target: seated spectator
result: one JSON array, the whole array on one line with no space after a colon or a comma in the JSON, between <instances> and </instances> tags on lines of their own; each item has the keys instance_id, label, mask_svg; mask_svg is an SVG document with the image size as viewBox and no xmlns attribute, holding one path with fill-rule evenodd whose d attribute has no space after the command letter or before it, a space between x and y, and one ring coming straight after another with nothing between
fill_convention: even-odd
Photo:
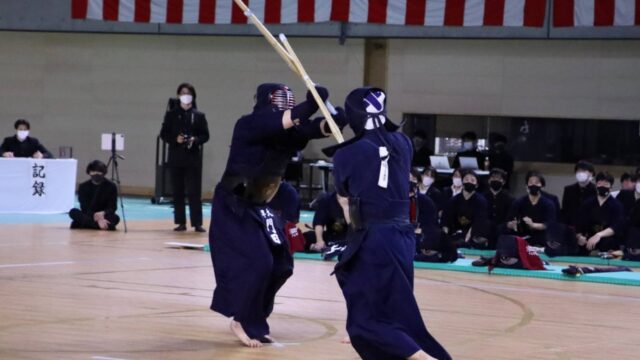
<instances>
[{"instance_id":1,"label":"seated spectator","mask_svg":"<svg viewBox=\"0 0 640 360\"><path fill-rule=\"evenodd\" d=\"M448 188L443 189L443 202L445 205L448 200L461 193L462 193L463 189L462 178L462 174L461 169L457 168L452 172L452 185Z\"/></svg>"},{"instance_id":2,"label":"seated spectator","mask_svg":"<svg viewBox=\"0 0 640 360\"><path fill-rule=\"evenodd\" d=\"M596 175L596 182L597 196L585 201L579 209L579 224L577 230L577 241L581 254L586 255L593 251L606 252L612 250L619 250L624 226L624 213L623 206L614 198L610 194L614 179L609 173L601 172Z\"/></svg>"},{"instance_id":3,"label":"seated spectator","mask_svg":"<svg viewBox=\"0 0 640 360\"><path fill-rule=\"evenodd\" d=\"M437 175L436 169L430 166L429 166L421 173L417 172L416 177L418 181L418 189L420 194L427 195L434 203L438 212L438 218L440 218L443 209L445 205L444 196L442 192L435 186L435 182Z\"/></svg>"},{"instance_id":4,"label":"seated spectator","mask_svg":"<svg viewBox=\"0 0 640 360\"><path fill-rule=\"evenodd\" d=\"M626 172L621 175L620 182L620 190L616 191L612 191L611 194L613 197L617 198L617 197L621 191L634 191L635 187L635 183L634 179L632 175Z\"/></svg>"},{"instance_id":5,"label":"seated spectator","mask_svg":"<svg viewBox=\"0 0 640 360\"><path fill-rule=\"evenodd\" d=\"M316 211L313 220L313 231L305 232L306 250L309 251L320 252L328 246L346 240L346 236L348 231L348 226L344 214L343 209L339 202L337 193L334 191L320 197L316 202Z\"/></svg>"},{"instance_id":6,"label":"seated spectator","mask_svg":"<svg viewBox=\"0 0 640 360\"><path fill-rule=\"evenodd\" d=\"M448 235L449 241L453 242L457 247L470 247L483 249L489 246L488 240L489 234L488 209L487 201L481 194L477 193L478 179L474 171L470 170L466 170L462 172L463 186L463 191L449 200L443 215L443 231Z\"/></svg>"},{"instance_id":7,"label":"seated spectator","mask_svg":"<svg viewBox=\"0 0 640 360\"><path fill-rule=\"evenodd\" d=\"M30 124L27 120L19 119L13 124L17 135L5 138L3 142L0 146L0 154L5 158L34 158L38 159L47 158L53 158L52 154L35 138L29 136L30 128Z\"/></svg>"},{"instance_id":8,"label":"seated spectator","mask_svg":"<svg viewBox=\"0 0 640 360\"><path fill-rule=\"evenodd\" d=\"M627 226L625 245L625 259L636 261L640 261L640 175L636 175L633 177L634 183L634 190L622 190L617 198L623 206L625 214L625 218Z\"/></svg>"},{"instance_id":9,"label":"seated spectator","mask_svg":"<svg viewBox=\"0 0 640 360\"><path fill-rule=\"evenodd\" d=\"M428 145L425 132L421 130L416 130L413 135L412 140L414 151L412 166L425 167L431 165L430 160L430 156L433 155L433 151Z\"/></svg>"},{"instance_id":10,"label":"seated spectator","mask_svg":"<svg viewBox=\"0 0 640 360\"><path fill-rule=\"evenodd\" d=\"M92 178L80 184L78 191L78 197L80 204L80 209L75 208L70 210L69 215L72 220L71 229L115 230L120 218L116 215L118 191L116 185L105 178L107 171L107 167L102 161L95 160L87 165L86 173Z\"/></svg>"},{"instance_id":11,"label":"seated spectator","mask_svg":"<svg viewBox=\"0 0 640 360\"><path fill-rule=\"evenodd\" d=\"M594 167L591 163L584 161L580 161L574 166L575 177L577 182L564 188L562 200L562 206L560 220L567 225L573 228L577 227L580 216L580 208L583 202L584 202L588 199L596 196L596 187L592 182L595 171Z\"/></svg>"},{"instance_id":12,"label":"seated spectator","mask_svg":"<svg viewBox=\"0 0 640 360\"><path fill-rule=\"evenodd\" d=\"M459 157L472 157L476 158L479 170L485 170L485 155L481 153L477 150L477 136L475 132L466 132L461 136L462 142L462 146L461 150L457 153L453 163L453 168L457 168L461 167Z\"/></svg>"},{"instance_id":13,"label":"seated spectator","mask_svg":"<svg viewBox=\"0 0 640 360\"><path fill-rule=\"evenodd\" d=\"M508 220L506 233L510 235L514 235L522 237L526 239L529 245L542 247L545 246L547 239L547 227L556 221L557 217L556 213L556 209L552 201L542 195L542 189L545 183L545 180L542 174L536 171L529 171L526 176L525 182L528 194L514 201L507 215Z\"/></svg>"},{"instance_id":14,"label":"seated spectator","mask_svg":"<svg viewBox=\"0 0 640 360\"><path fill-rule=\"evenodd\" d=\"M509 189L510 179L513 172L514 162L513 158L507 151L507 137L502 134L493 133L489 136L491 142L488 156L489 164L489 171L497 168L506 172L505 183L503 187Z\"/></svg>"},{"instance_id":15,"label":"seated spectator","mask_svg":"<svg viewBox=\"0 0 640 360\"><path fill-rule=\"evenodd\" d=\"M490 235L489 239L490 241L489 248L495 248L496 241L500 232L500 227L506 224L509 210L514 200L512 196L504 189L507 179L507 172L499 168L495 168L490 171L489 180L489 189L482 195L487 199L489 207Z\"/></svg>"}]
</instances>

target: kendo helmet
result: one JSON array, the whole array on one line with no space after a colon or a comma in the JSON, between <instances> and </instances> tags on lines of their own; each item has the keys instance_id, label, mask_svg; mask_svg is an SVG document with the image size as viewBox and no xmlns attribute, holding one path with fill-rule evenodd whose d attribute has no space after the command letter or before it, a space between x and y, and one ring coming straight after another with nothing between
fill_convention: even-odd
<instances>
[{"instance_id":1,"label":"kendo helmet","mask_svg":"<svg viewBox=\"0 0 640 360\"><path fill-rule=\"evenodd\" d=\"M372 130L379 127L383 127L388 131L396 131L399 127L386 118L386 94L381 88L367 87L362 87L354 90L348 95L345 101L345 112L350 126L355 134L359 134L365 130Z\"/></svg>"},{"instance_id":2,"label":"kendo helmet","mask_svg":"<svg viewBox=\"0 0 640 360\"><path fill-rule=\"evenodd\" d=\"M272 109L282 111L292 109L296 104L294 95L290 88L287 85L275 83L265 83L258 86L256 93L256 103L254 107L254 111L257 111L271 108Z\"/></svg>"}]
</instances>

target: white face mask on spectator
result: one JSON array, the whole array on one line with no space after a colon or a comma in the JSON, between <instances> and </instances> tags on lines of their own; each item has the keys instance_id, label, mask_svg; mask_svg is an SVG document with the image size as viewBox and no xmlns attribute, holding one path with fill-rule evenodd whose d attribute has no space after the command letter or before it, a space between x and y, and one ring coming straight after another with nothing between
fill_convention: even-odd
<instances>
[{"instance_id":1,"label":"white face mask on spectator","mask_svg":"<svg viewBox=\"0 0 640 360\"><path fill-rule=\"evenodd\" d=\"M191 104L193 100L193 96L188 94L184 94L186 95L180 95L179 98L181 103L187 105Z\"/></svg>"},{"instance_id":2,"label":"white face mask on spectator","mask_svg":"<svg viewBox=\"0 0 640 360\"><path fill-rule=\"evenodd\" d=\"M576 172L576 180L581 183L584 183L590 180L590 173L588 172L582 171L578 171L580 172Z\"/></svg>"},{"instance_id":3,"label":"white face mask on spectator","mask_svg":"<svg viewBox=\"0 0 640 360\"><path fill-rule=\"evenodd\" d=\"M456 177L452 179L452 182L455 187L458 187L462 186L462 179L458 177Z\"/></svg>"},{"instance_id":4,"label":"white face mask on spectator","mask_svg":"<svg viewBox=\"0 0 640 360\"><path fill-rule=\"evenodd\" d=\"M29 130L18 130L17 132L17 136L20 141L24 141L29 135Z\"/></svg>"},{"instance_id":5,"label":"white face mask on spectator","mask_svg":"<svg viewBox=\"0 0 640 360\"><path fill-rule=\"evenodd\" d=\"M424 176L422 181L424 186L430 187L428 186L430 186L434 183L434 179L430 177L426 176Z\"/></svg>"}]
</instances>

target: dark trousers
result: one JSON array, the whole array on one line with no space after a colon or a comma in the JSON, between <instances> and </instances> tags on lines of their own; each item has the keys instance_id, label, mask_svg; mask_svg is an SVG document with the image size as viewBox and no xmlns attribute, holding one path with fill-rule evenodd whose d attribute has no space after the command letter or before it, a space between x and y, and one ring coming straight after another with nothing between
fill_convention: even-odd
<instances>
[{"instance_id":1,"label":"dark trousers","mask_svg":"<svg viewBox=\"0 0 640 360\"><path fill-rule=\"evenodd\" d=\"M74 208L69 211L69 215L72 220L71 229L92 229L99 230L100 228L97 222L95 222L92 215L83 213L80 209ZM119 216L112 212L105 212L105 219L109 221L110 223L108 230L115 230L117 225L120 220Z\"/></svg>"},{"instance_id":2,"label":"dark trousers","mask_svg":"<svg viewBox=\"0 0 640 360\"><path fill-rule=\"evenodd\" d=\"M185 189L189 200L190 220L192 227L202 226L202 204L201 195L202 171L201 167L172 167L171 174L174 209L174 223L181 225L186 224L185 203Z\"/></svg>"}]
</instances>

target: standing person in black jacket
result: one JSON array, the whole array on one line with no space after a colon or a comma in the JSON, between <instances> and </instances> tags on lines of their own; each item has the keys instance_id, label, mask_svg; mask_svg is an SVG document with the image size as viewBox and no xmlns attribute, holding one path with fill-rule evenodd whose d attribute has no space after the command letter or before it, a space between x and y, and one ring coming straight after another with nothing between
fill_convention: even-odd
<instances>
[{"instance_id":1,"label":"standing person in black jacket","mask_svg":"<svg viewBox=\"0 0 640 360\"><path fill-rule=\"evenodd\" d=\"M209 131L205 114L197 110L194 105L196 98L196 92L192 84L184 83L179 85L177 92L180 101L180 105L166 112L161 132L161 138L169 144L168 164L171 168L171 175L174 205L174 221L178 226L173 230L178 231L186 231L185 196L185 187L189 200L190 221L196 232L206 232L202 225L202 211L201 190L202 176L201 145L209 141Z\"/></svg>"},{"instance_id":2,"label":"standing person in black jacket","mask_svg":"<svg viewBox=\"0 0 640 360\"><path fill-rule=\"evenodd\" d=\"M107 171L107 166L99 160L95 160L87 165L86 173L92 178L80 185L78 191L78 197L80 204L80 209L75 208L70 210L69 215L72 220L71 229L78 229L115 230L120 218L116 214L118 193L116 185L105 178Z\"/></svg>"},{"instance_id":3,"label":"standing person in black jacket","mask_svg":"<svg viewBox=\"0 0 640 360\"><path fill-rule=\"evenodd\" d=\"M17 135L5 138L0 147L0 156L7 158L34 158L38 159L45 158L53 158L52 154L35 138L29 136L30 128L30 124L27 120L19 119L13 124Z\"/></svg>"},{"instance_id":4,"label":"standing person in black jacket","mask_svg":"<svg viewBox=\"0 0 640 360\"><path fill-rule=\"evenodd\" d=\"M577 182L564 188L562 200L561 221L574 229L579 225L580 217L580 207L588 199L596 197L596 187L592 180L595 174L594 165L586 161L579 161L574 168L575 175Z\"/></svg>"}]
</instances>

